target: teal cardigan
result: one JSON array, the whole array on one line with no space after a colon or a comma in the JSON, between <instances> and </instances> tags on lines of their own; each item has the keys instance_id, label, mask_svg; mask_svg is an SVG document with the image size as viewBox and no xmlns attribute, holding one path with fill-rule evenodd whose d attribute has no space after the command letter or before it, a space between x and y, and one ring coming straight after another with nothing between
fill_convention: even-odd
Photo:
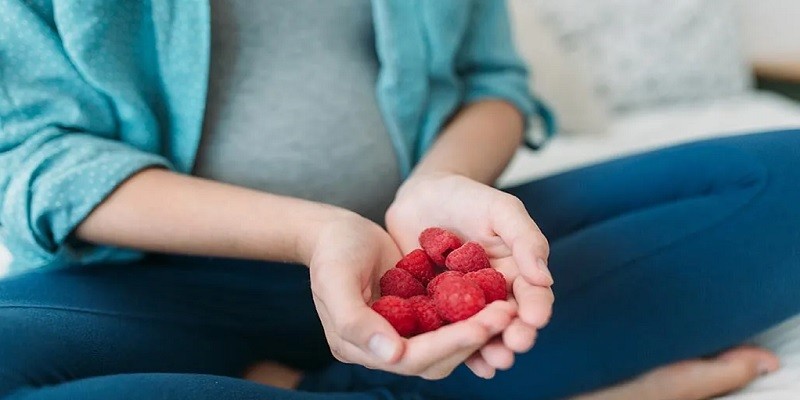
<instances>
[{"instance_id":1,"label":"teal cardigan","mask_svg":"<svg viewBox=\"0 0 800 400\"><path fill-rule=\"evenodd\" d=\"M12 272L134 256L132 252L83 244L70 237L75 227L126 178L147 166L164 166L187 174L191 171L201 134L209 64L210 9L207 0L0 0L0 173L0 234L14 257ZM550 113L528 93L526 69L514 51L505 3L499 0L373 0L376 45L381 67L376 89L378 101L405 177L449 118L462 104L486 98L506 99L552 134L553 126Z\"/></svg>"}]
</instances>

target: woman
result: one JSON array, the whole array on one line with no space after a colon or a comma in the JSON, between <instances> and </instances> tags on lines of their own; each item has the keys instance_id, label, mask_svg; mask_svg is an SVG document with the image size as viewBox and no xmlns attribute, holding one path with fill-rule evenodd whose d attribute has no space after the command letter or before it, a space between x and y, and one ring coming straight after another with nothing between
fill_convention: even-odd
<instances>
[{"instance_id":1,"label":"woman","mask_svg":"<svg viewBox=\"0 0 800 400\"><path fill-rule=\"evenodd\" d=\"M0 282L0 399L128 398L202 399L559 398L613 384L663 364L722 351L800 311L796 289L798 222L796 176L800 138L791 131L688 145L576 171L502 191L489 187L508 163L529 122L553 131L548 112L527 94L525 70L514 53L502 1L237 1L87 2L3 0L0 4L0 108L1 224L19 276ZM510 279L511 300L493 303L472 319L406 341L368 307L376 277L414 247L417 234L427 226L445 226L488 247L494 265ZM709 360L677 364L597 395L699 398L737 387L778 367L776 358L763 350L739 348Z\"/></svg>"}]
</instances>

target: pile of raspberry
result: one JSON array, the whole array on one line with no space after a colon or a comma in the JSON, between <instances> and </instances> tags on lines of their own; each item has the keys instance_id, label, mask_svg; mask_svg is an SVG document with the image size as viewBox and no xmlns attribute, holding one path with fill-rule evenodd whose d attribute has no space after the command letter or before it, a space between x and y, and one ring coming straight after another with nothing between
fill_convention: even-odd
<instances>
[{"instance_id":1,"label":"pile of raspberry","mask_svg":"<svg viewBox=\"0 0 800 400\"><path fill-rule=\"evenodd\" d=\"M458 236L444 229L435 227L426 229L419 236L420 249L413 250L399 261L396 266L385 273L380 280L381 297L373 303L372 308L386 319L404 338L435 330L446 324L467 319L495 300L507 300L506 280L503 275L491 267L487 253L477 242L463 242Z\"/></svg>"}]
</instances>

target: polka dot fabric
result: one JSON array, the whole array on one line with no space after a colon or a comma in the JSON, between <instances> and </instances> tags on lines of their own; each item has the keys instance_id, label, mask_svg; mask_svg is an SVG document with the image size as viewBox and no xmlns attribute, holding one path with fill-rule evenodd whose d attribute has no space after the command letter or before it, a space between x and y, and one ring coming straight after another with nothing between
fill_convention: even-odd
<instances>
[{"instance_id":1,"label":"polka dot fabric","mask_svg":"<svg viewBox=\"0 0 800 400\"><path fill-rule=\"evenodd\" d=\"M208 12L204 1L154 2L153 7L173 7L159 10L150 8L150 2L90 0L84 1L0 0L0 177L0 238L13 254L12 273L33 268L85 262L114 255L129 257L129 253L75 243L69 236L79 222L127 177L146 167L156 165L186 170L191 161L172 137L188 138L188 142L199 135L205 96L205 80L207 56ZM196 40L196 44L168 42L176 40ZM162 14L160 23L154 25L153 14Z\"/></svg>"}]
</instances>

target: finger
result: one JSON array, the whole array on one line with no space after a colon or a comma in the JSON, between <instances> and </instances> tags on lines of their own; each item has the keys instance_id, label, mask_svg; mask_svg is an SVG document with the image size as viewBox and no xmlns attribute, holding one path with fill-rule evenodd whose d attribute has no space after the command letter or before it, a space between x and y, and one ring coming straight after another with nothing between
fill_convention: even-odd
<instances>
[{"instance_id":1,"label":"finger","mask_svg":"<svg viewBox=\"0 0 800 400\"><path fill-rule=\"evenodd\" d=\"M507 329L510 323L518 314L518 307L516 302L512 301L500 301L499 300L488 304L484 310L489 309L491 312L484 313L483 310L469 319L475 320L488 328L493 335L497 334Z\"/></svg>"},{"instance_id":2,"label":"finger","mask_svg":"<svg viewBox=\"0 0 800 400\"><path fill-rule=\"evenodd\" d=\"M519 268L511 256L508 257L492 259L491 262L492 267L502 273L506 280L508 284L507 288L511 289L511 284L516 277L519 276Z\"/></svg>"},{"instance_id":3,"label":"finger","mask_svg":"<svg viewBox=\"0 0 800 400\"><path fill-rule=\"evenodd\" d=\"M365 352L360 348L350 343L343 340L334 329L329 329L326 327L333 327L334 325L329 316L329 314L323 303L317 303L318 314L323 327L327 328L324 331L325 336L332 354L337 360L346 363L354 363L376 369L378 360L370 353Z\"/></svg>"},{"instance_id":4,"label":"finger","mask_svg":"<svg viewBox=\"0 0 800 400\"><path fill-rule=\"evenodd\" d=\"M549 245L545 237L531 218L520 199L507 194L508 197L501 197L498 206L493 208L492 219L491 223L493 230L511 250L512 256L520 269L520 273L532 284L542 286L551 286L554 282L547 266L547 260L549 256Z\"/></svg>"},{"instance_id":5,"label":"finger","mask_svg":"<svg viewBox=\"0 0 800 400\"><path fill-rule=\"evenodd\" d=\"M458 352L453 354L446 358L438 361L427 368L427 369L419 375L425 379L434 380L443 379L450 375L459 365L465 362L485 344L480 344L472 347L463 349Z\"/></svg>"},{"instance_id":6,"label":"finger","mask_svg":"<svg viewBox=\"0 0 800 400\"><path fill-rule=\"evenodd\" d=\"M530 350L534 345L537 334L537 330L533 327L524 323L521 319L516 318L502 334L503 344L509 349L517 353L524 353Z\"/></svg>"},{"instance_id":7,"label":"finger","mask_svg":"<svg viewBox=\"0 0 800 400\"><path fill-rule=\"evenodd\" d=\"M465 365L477 376L486 379L490 379L494 377L496 373L495 369L487 363L479 353L475 353L471 356L465 361Z\"/></svg>"},{"instance_id":8,"label":"finger","mask_svg":"<svg viewBox=\"0 0 800 400\"><path fill-rule=\"evenodd\" d=\"M428 367L421 375L424 379L441 379L450 375L454 369L486 345L489 340L491 340L492 333L490 333L486 340L474 346L464 348L443 359L439 360ZM491 332L498 333L507 328L509 322L509 318L513 318L515 308L509 303L494 306L501 312L493 316L489 314L474 316L475 319Z\"/></svg>"},{"instance_id":9,"label":"finger","mask_svg":"<svg viewBox=\"0 0 800 400\"><path fill-rule=\"evenodd\" d=\"M502 341L497 335L486 343L476 348L465 349L435 364L429 368L423 376L432 379L440 379L446 377L457 367L463 362L470 360L478 354L483 362L487 363L492 370L492 374L489 378L493 377L495 371L498 369L506 370L513 366L514 360L514 353L503 345Z\"/></svg>"},{"instance_id":10,"label":"finger","mask_svg":"<svg viewBox=\"0 0 800 400\"><path fill-rule=\"evenodd\" d=\"M360 283L356 274L329 274L326 278L326 283L317 289L315 295L324 306L337 336L343 341L354 345L373 358L372 363L390 364L396 362L402 354L404 342L392 326L382 317L371 309L364 300Z\"/></svg>"},{"instance_id":11,"label":"finger","mask_svg":"<svg viewBox=\"0 0 800 400\"><path fill-rule=\"evenodd\" d=\"M498 301L490 304L473 317L409 339L402 359L400 363L407 374L420 374L427 372L426 378L435 379L446 375L486 343L495 335L507 328L515 314L513 305L503 301Z\"/></svg>"},{"instance_id":12,"label":"finger","mask_svg":"<svg viewBox=\"0 0 800 400\"><path fill-rule=\"evenodd\" d=\"M418 237L419 236L409 235L404 231L398 231L390 228L389 232L391 236L394 240L396 245L399 249L402 255L405 255L409 253L414 249L419 248Z\"/></svg>"},{"instance_id":13,"label":"finger","mask_svg":"<svg viewBox=\"0 0 800 400\"><path fill-rule=\"evenodd\" d=\"M383 362L375 357L372 353L366 352L362 349L350 343L337 338L338 344L336 347L343 358L336 357L341 361L348 364L357 364L372 369L376 369L404 374L403 373L398 366L399 362L389 363Z\"/></svg>"},{"instance_id":14,"label":"finger","mask_svg":"<svg viewBox=\"0 0 800 400\"><path fill-rule=\"evenodd\" d=\"M513 281L512 287L513 294L518 304L519 310L518 310L520 319L527 324L538 329L542 328L548 323L552 313L552 308L554 301L554 296L552 290L548 287L535 286L531 284L524 278L519 277Z\"/></svg>"},{"instance_id":15,"label":"finger","mask_svg":"<svg viewBox=\"0 0 800 400\"><path fill-rule=\"evenodd\" d=\"M488 364L495 369L500 370L507 370L513 366L515 357L513 352L505 346L501 338L494 338L479 350L479 353Z\"/></svg>"}]
</instances>

